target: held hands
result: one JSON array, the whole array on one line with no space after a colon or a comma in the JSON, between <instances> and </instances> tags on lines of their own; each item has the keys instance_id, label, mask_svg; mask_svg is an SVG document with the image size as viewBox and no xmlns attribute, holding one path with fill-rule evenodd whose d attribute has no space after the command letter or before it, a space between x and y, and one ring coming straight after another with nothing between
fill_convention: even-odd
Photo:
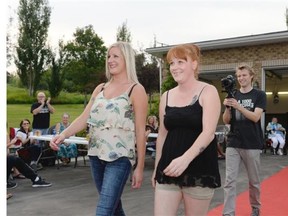
<instances>
[{"instance_id":1,"label":"held hands","mask_svg":"<svg viewBox=\"0 0 288 216\"><path fill-rule=\"evenodd\" d=\"M54 151L58 151L59 149L59 144L61 144L65 139L65 138L64 134L61 134L57 135L54 137L52 139L49 144L49 145Z\"/></svg>"},{"instance_id":2,"label":"held hands","mask_svg":"<svg viewBox=\"0 0 288 216\"><path fill-rule=\"evenodd\" d=\"M172 177L177 177L181 175L185 170L188 166L190 162L190 160L185 159L183 155L179 157L171 161L171 162L163 171L165 175Z\"/></svg>"}]
</instances>

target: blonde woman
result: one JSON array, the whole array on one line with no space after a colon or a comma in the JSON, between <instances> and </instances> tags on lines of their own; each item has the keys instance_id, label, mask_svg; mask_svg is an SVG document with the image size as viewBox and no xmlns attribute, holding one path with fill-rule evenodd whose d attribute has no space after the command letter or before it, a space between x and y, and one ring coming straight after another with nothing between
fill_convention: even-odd
<instances>
[{"instance_id":1,"label":"blonde woman","mask_svg":"<svg viewBox=\"0 0 288 216\"><path fill-rule=\"evenodd\" d=\"M123 208L122 209L121 195L132 167L135 163L136 156L135 149L135 143L137 147L137 164L132 177L132 188L140 188L143 180L143 174L145 154L145 123L148 105L146 92L144 88L138 81L135 66L135 53L130 44L125 42L117 42L109 47L106 57L106 76L109 82L98 85L94 91L90 100L83 113L67 128L58 135L50 142L50 146L57 151L58 145L66 138L86 128L88 122L89 127L89 146L88 153L91 164L92 175L99 194L99 198L96 210L96 215L125 215Z\"/></svg>"}]
</instances>

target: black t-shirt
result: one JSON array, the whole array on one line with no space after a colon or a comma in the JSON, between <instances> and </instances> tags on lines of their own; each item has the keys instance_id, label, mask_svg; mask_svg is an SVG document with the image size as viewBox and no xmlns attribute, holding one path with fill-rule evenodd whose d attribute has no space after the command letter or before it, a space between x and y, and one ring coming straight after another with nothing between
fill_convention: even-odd
<instances>
[{"instance_id":1,"label":"black t-shirt","mask_svg":"<svg viewBox=\"0 0 288 216\"><path fill-rule=\"evenodd\" d=\"M50 122L50 112L47 105L46 104L42 107L41 111L38 114L34 115L33 116L33 121L32 125L33 129L45 129L49 128ZM42 103L35 102L37 103L33 103L31 107L31 111L30 112L32 113L34 109L38 108L41 104Z\"/></svg>"},{"instance_id":2,"label":"black t-shirt","mask_svg":"<svg viewBox=\"0 0 288 216\"><path fill-rule=\"evenodd\" d=\"M227 147L232 147L246 149L263 149L264 140L263 133L261 128L261 124L260 120L256 123L248 119L240 112L238 110L232 109L231 129L228 135L228 141ZM235 94L235 98L241 106L245 108L250 111L254 112L255 108L261 108L264 112L266 108L266 93L260 90L253 89L247 93L241 93L238 89Z\"/></svg>"}]
</instances>

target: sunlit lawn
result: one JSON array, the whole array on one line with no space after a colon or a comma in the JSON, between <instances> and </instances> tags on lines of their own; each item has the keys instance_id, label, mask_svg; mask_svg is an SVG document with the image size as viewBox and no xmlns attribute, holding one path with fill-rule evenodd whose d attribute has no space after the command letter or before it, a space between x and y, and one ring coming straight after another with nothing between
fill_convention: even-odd
<instances>
[{"instance_id":1,"label":"sunlit lawn","mask_svg":"<svg viewBox=\"0 0 288 216\"><path fill-rule=\"evenodd\" d=\"M31 105L29 104L10 104L8 105L7 106L7 117L8 127L19 127L19 124L21 120L25 118L29 119L32 124L33 116L30 112ZM84 106L83 104L72 104L58 105L54 105L52 104L55 109L55 113L50 115L50 126L54 125L59 122L61 121L61 117L64 112L66 112L70 114L70 120L72 121L83 112Z\"/></svg>"}]
</instances>

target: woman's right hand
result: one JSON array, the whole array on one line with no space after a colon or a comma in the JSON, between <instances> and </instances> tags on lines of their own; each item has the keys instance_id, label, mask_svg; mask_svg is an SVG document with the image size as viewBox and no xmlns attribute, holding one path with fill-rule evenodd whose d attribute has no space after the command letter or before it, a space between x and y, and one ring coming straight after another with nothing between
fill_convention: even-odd
<instances>
[{"instance_id":1,"label":"woman's right hand","mask_svg":"<svg viewBox=\"0 0 288 216\"><path fill-rule=\"evenodd\" d=\"M61 134L57 135L54 137L52 139L49 144L49 145L53 150L58 151L59 149L59 144L63 142L65 139L65 138L64 134Z\"/></svg>"}]
</instances>

